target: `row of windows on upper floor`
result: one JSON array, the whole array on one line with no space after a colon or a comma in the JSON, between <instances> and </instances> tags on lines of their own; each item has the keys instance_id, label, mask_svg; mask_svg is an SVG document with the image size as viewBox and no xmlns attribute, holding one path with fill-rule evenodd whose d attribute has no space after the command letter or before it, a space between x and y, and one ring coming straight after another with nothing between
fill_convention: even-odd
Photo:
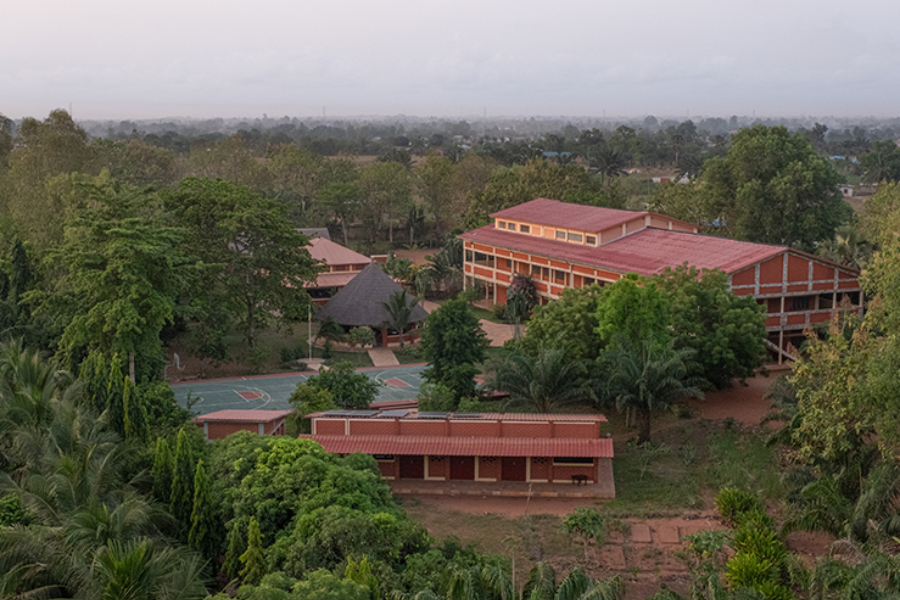
<instances>
[{"instance_id":1,"label":"row of windows on upper floor","mask_svg":"<svg viewBox=\"0 0 900 600\"><path fill-rule=\"evenodd\" d=\"M597 240L596 236L558 229L555 229L555 240L596 246ZM533 235L541 237L538 231L532 233L530 225L524 224L519 224L498 220L496 225L500 229L505 229L509 231L517 231L521 233Z\"/></svg>"}]
</instances>

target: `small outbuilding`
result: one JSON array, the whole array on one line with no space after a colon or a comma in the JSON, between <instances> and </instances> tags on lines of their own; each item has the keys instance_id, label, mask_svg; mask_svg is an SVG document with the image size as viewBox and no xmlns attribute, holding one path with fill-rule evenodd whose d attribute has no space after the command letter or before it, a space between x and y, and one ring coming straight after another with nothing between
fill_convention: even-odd
<instances>
[{"instance_id":1,"label":"small outbuilding","mask_svg":"<svg viewBox=\"0 0 900 600\"><path fill-rule=\"evenodd\" d=\"M348 283L333 296L323 308L316 313L315 318L319 320L331 319L346 328L366 326L375 329L378 345L385 347L400 345L400 332L390 332L387 325L391 320L391 314L385 306L396 293L404 291L402 286L385 273L377 263L370 263ZM408 301L411 311L407 330L414 328L427 317L427 313L416 301L414 296L408 294ZM413 341L408 337L405 341Z\"/></svg>"},{"instance_id":2,"label":"small outbuilding","mask_svg":"<svg viewBox=\"0 0 900 600\"><path fill-rule=\"evenodd\" d=\"M293 410L249 410L231 409L222 410L193 418L196 425L202 426L206 440L222 439L233 433L240 431L248 431L261 435L285 435L285 429L286 417L291 414Z\"/></svg>"}]
</instances>

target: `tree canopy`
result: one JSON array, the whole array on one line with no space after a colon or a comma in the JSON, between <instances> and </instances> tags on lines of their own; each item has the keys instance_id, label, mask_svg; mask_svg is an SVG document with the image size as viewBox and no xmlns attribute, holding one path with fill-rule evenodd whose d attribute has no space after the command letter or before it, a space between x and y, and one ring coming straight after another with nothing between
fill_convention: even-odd
<instances>
[{"instance_id":1,"label":"tree canopy","mask_svg":"<svg viewBox=\"0 0 900 600\"><path fill-rule=\"evenodd\" d=\"M476 366L484 360L484 351L487 344L486 336L477 319L463 299L448 300L439 308L430 314L426 320L421 340L422 351L430 366L423 372L423 377L431 383L444 385L456 394L457 399L474 395L475 389L474 377L479 372Z\"/></svg>"},{"instance_id":2,"label":"tree canopy","mask_svg":"<svg viewBox=\"0 0 900 600\"><path fill-rule=\"evenodd\" d=\"M756 125L736 133L726 156L712 159L706 164L700 180L704 203L708 208L708 219L718 221L717 227L730 237L755 242L790 246L811 251L818 241L830 239L836 227L849 218L851 210L838 189L840 177L824 157L819 156L805 137L789 133L785 127Z\"/></svg>"}]
</instances>

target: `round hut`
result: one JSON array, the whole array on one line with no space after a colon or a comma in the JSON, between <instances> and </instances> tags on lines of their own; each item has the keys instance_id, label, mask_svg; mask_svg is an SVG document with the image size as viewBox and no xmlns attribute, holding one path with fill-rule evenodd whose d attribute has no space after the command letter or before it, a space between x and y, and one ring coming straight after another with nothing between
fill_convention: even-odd
<instances>
[{"instance_id":1,"label":"round hut","mask_svg":"<svg viewBox=\"0 0 900 600\"><path fill-rule=\"evenodd\" d=\"M384 347L400 346L402 341L414 341L405 338L401 341L401 335L414 328L427 317L427 313L417 302L415 296L407 295L406 306L409 312L405 327L400 332L395 328L396 320L389 307L396 304L395 295L404 291L403 287L383 271L379 264L373 262L367 266L333 296L314 316L319 321L329 318L347 329L363 326L371 327L375 331L376 345Z\"/></svg>"}]
</instances>

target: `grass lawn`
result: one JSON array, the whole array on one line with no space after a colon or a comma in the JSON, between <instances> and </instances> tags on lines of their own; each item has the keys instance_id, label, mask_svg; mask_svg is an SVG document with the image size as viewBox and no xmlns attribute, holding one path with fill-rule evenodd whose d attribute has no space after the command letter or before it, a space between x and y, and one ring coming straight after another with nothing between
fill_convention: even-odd
<instances>
[{"instance_id":1,"label":"grass lawn","mask_svg":"<svg viewBox=\"0 0 900 600\"><path fill-rule=\"evenodd\" d=\"M615 457L614 465L617 493L617 499L604 504L606 511L617 516L629 516L671 513L713 508L712 499L720 487L735 486L753 490L764 499L779 499L783 493L779 460L774 450L766 445L767 434L755 428L742 428L727 423L695 418L681 419L667 415L654 421L653 443L641 449L630 441L637 433L625 429L623 416L609 412L607 416L610 421L609 427L615 440Z\"/></svg>"},{"instance_id":2,"label":"grass lawn","mask_svg":"<svg viewBox=\"0 0 900 600\"><path fill-rule=\"evenodd\" d=\"M230 377L273 374L298 371L300 365L309 355L306 324L298 324L291 332L279 331L274 328L269 328L258 332L253 349L248 348L244 339L240 332L233 332L226 336L225 341L228 351L227 359L218 363L207 360L202 362L188 350L185 334L171 344L169 350L178 353L187 369L181 376L197 373L203 378ZM332 361L350 360L357 368L374 366L367 353L339 352L332 352ZM288 362L282 361L282 349L290 349L297 360ZM313 346L313 358L323 358L323 349ZM317 330L318 324L313 323L313 336Z\"/></svg>"},{"instance_id":3,"label":"grass lawn","mask_svg":"<svg viewBox=\"0 0 900 600\"><path fill-rule=\"evenodd\" d=\"M507 320L497 318L493 311L489 310L476 306L470 306L470 310L480 319L483 319L494 323L503 324L508 324Z\"/></svg>"}]
</instances>

